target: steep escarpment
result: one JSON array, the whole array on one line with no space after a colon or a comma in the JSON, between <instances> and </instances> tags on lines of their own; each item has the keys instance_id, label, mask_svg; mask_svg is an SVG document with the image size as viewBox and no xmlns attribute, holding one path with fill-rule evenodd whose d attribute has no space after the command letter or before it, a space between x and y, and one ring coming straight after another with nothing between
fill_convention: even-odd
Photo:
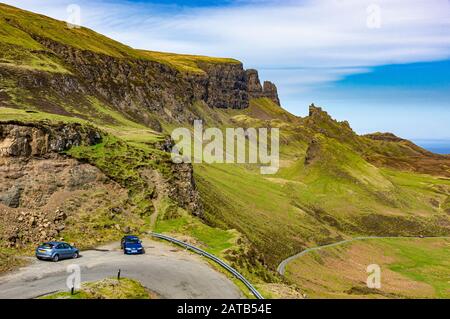
<instances>
[{"instance_id":1,"label":"steep escarpment","mask_svg":"<svg viewBox=\"0 0 450 319\"><path fill-rule=\"evenodd\" d=\"M117 237L123 232L138 232L147 227L148 219L156 210L155 204L157 198L165 196L194 214L202 214L202 208L193 178L192 168L189 164L175 166L170 162L164 163L165 158L164 153L149 154L126 145L96 128L76 123L26 123L18 121L8 121L0 123L0 216L1 222L0 235L3 245L20 248L40 241L64 239L77 241L86 240L82 245L94 245L96 239L103 241ZM105 163L105 153L98 158L99 152L112 152Z\"/></svg>"},{"instance_id":2,"label":"steep escarpment","mask_svg":"<svg viewBox=\"0 0 450 319\"><path fill-rule=\"evenodd\" d=\"M250 97L269 97L279 104L276 87L267 81L259 90L254 88L253 76L248 76L241 63L198 63L199 67L204 73L183 72L162 63L140 59L119 58L81 50L47 39L35 37L36 41L43 45L64 63L64 67L71 73L51 73L39 71L28 71L4 66L0 68L0 80L4 83L11 82L16 86L15 90L33 96L32 104L43 110L64 114L81 115L75 113L91 103L85 96L92 96L135 120L135 121L161 131L161 122L191 122L197 117L189 111L189 107L200 100L212 108L248 109ZM0 97L0 103L4 105L22 107L11 90ZM45 95L41 95L41 87L52 88ZM252 70L250 74L257 76L256 71ZM60 103L60 99L65 99L65 103Z\"/></svg>"},{"instance_id":3,"label":"steep escarpment","mask_svg":"<svg viewBox=\"0 0 450 319\"><path fill-rule=\"evenodd\" d=\"M85 118L95 114L96 104L100 103L118 111L137 122L157 130L161 131L165 123L191 123L196 117L190 110L191 106L198 102L204 102L209 108L234 109L248 109L250 99L256 97L268 97L279 104L277 90L274 84L266 82L262 88L255 70L245 71L242 64L237 60L170 54L132 49L87 29L70 29L62 22L2 5L3 10L0 16L0 25L8 31L8 36L0 42L4 50L0 54L0 84L6 88L0 95L0 105L22 108L30 108ZM15 34L20 35L22 41L15 41ZM41 91L42 87L47 87L46 93ZM260 88L255 88L255 78Z\"/></svg>"}]
</instances>

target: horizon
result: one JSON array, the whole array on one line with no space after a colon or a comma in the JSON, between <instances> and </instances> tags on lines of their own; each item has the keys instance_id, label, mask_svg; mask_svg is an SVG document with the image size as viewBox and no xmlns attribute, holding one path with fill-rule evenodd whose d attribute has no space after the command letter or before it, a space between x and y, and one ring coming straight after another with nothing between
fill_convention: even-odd
<instances>
[{"instance_id":1,"label":"horizon","mask_svg":"<svg viewBox=\"0 0 450 319\"><path fill-rule=\"evenodd\" d=\"M262 80L270 80L277 85L283 107L295 115L304 116L308 111L308 105L312 103L322 107L336 120L347 120L358 134L377 132L391 132L401 137L426 144L436 140L444 141L450 153L450 77L450 37L447 30L450 25L450 2L442 0L428 1L419 0L409 1L378 1L375 7L368 1L264 1L219 1L209 0L191 1L177 0L168 5L164 0L140 1L113 0L109 1L47 1L28 0L24 1L2 1L7 4L62 20L68 19L67 6L72 3L81 7L81 25L135 48L169 52L231 57L240 60L246 68L257 68Z\"/></svg>"}]
</instances>

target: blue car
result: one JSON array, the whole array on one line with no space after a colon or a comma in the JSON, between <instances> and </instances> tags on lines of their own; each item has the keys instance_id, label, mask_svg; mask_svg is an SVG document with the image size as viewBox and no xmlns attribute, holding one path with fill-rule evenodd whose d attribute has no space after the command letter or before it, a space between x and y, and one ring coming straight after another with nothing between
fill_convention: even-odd
<instances>
[{"instance_id":1,"label":"blue car","mask_svg":"<svg viewBox=\"0 0 450 319\"><path fill-rule=\"evenodd\" d=\"M79 250L64 242L47 242L42 244L37 248L35 252L36 256L39 260L51 260L56 262L62 259L75 258L79 258Z\"/></svg>"},{"instance_id":2,"label":"blue car","mask_svg":"<svg viewBox=\"0 0 450 319\"><path fill-rule=\"evenodd\" d=\"M121 249L123 249L124 254L144 254L145 250L143 246L142 247L142 242L137 236L133 236L129 235L130 236L124 236L121 241Z\"/></svg>"}]
</instances>

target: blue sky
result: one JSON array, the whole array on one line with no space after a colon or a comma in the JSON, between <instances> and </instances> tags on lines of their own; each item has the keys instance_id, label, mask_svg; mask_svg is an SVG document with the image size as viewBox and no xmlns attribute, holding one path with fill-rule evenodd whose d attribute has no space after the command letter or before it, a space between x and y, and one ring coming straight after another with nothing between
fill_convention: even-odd
<instances>
[{"instance_id":1,"label":"blue sky","mask_svg":"<svg viewBox=\"0 0 450 319\"><path fill-rule=\"evenodd\" d=\"M1 0L7 3L64 20L68 18L67 5L76 3L81 9L81 24L136 48L164 51L234 57L242 61L247 68L258 68L262 80L271 80L277 84L283 106L294 114L305 115L311 102L323 107L334 117L340 120L348 120L358 133L389 131L403 137L415 140L450 140L450 0L289 0L285 1L265 0L198 0L194 1L182 0L171 1L155 0L57 0Z\"/></svg>"}]
</instances>

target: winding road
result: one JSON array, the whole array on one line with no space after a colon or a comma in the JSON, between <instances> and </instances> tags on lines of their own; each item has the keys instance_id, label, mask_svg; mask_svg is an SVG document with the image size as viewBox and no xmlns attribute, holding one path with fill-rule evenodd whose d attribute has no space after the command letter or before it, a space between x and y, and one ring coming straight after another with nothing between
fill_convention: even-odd
<instances>
[{"instance_id":1,"label":"winding road","mask_svg":"<svg viewBox=\"0 0 450 319\"><path fill-rule=\"evenodd\" d=\"M147 288L158 294L161 298L180 299L206 299L210 298L225 299L232 299L243 298L241 291L223 274L215 270L203 259L182 249L156 241L144 240L146 254L129 256L124 254L119 248L119 243L110 244L94 250L82 251L80 258L65 260L56 263L47 261L38 261L33 258L31 264L14 272L8 273L0 277L0 299L19 298L33 298L57 291L67 291L66 280L70 273L66 272L67 266L74 264L81 266L81 282L100 280L109 277L116 277L120 268L122 277L126 277L138 280Z\"/></svg>"},{"instance_id":2,"label":"winding road","mask_svg":"<svg viewBox=\"0 0 450 319\"><path fill-rule=\"evenodd\" d=\"M395 237L394 236L388 237L367 236L365 237L357 237L330 244L310 248L306 249L301 252L287 258L280 263L277 268L277 272L281 275L285 275L285 269L288 263L295 259L300 257L312 251L319 250L325 248L332 247L336 246L355 241L373 239L413 239L411 238L417 239L421 237L403 237L399 236ZM446 239L450 238L445 236L441 237L422 237L423 238L427 238Z\"/></svg>"}]
</instances>

